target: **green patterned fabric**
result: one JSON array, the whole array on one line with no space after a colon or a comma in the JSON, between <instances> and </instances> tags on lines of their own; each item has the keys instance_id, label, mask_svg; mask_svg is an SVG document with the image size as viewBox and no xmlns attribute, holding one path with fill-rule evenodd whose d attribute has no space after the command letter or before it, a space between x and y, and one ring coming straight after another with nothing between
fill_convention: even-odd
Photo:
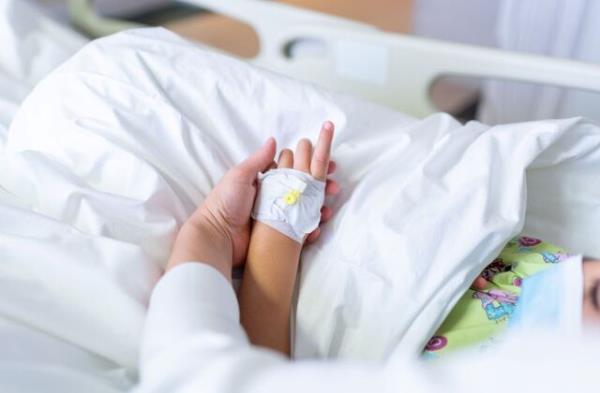
<instances>
[{"instance_id":1,"label":"green patterned fabric","mask_svg":"<svg viewBox=\"0 0 600 393\"><path fill-rule=\"evenodd\" d=\"M499 256L484 271L482 275L489 283L485 289L481 290L470 289L463 295L442 325L428 343L423 353L426 358L436 358L455 350L470 347L477 347L483 351L499 340L501 334L505 330L509 320L517 304L520 293L520 287L523 279L545 269L551 264L557 263L567 259L568 255L563 249L537 239L525 236L519 236L508 243Z\"/></svg>"}]
</instances>

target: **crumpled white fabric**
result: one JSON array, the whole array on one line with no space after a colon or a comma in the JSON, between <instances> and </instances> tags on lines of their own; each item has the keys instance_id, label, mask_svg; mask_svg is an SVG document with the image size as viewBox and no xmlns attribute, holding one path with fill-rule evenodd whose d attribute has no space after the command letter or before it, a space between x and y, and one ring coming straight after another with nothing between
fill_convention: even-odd
<instances>
[{"instance_id":1,"label":"crumpled white fabric","mask_svg":"<svg viewBox=\"0 0 600 393\"><path fill-rule=\"evenodd\" d=\"M320 220L320 211L324 200L325 182L317 180L309 174L296 170L287 168L271 169L267 172L258 175L259 187L252 213L252 217L256 220L263 222L299 243L303 243L305 236L313 231L318 227Z\"/></svg>"},{"instance_id":2,"label":"crumpled white fabric","mask_svg":"<svg viewBox=\"0 0 600 393\"><path fill-rule=\"evenodd\" d=\"M0 53L0 145L3 144L6 130L19 106L34 85L86 43L84 38L74 31L70 31L39 12L38 5L22 0L0 0L0 42L2 46Z\"/></svg>"},{"instance_id":3,"label":"crumpled white fabric","mask_svg":"<svg viewBox=\"0 0 600 393\"><path fill-rule=\"evenodd\" d=\"M295 357L387 359L416 356L471 282L512 236L524 232L586 255L599 255L600 201L600 127L583 119L551 120L491 127L475 122L464 125L441 113L419 121L391 110L261 70L212 52L205 51L161 29L127 32L93 42L39 84L22 105L8 133L5 147L0 154L0 221L0 315L20 326L29 326L67 347L76 347L102 361L102 367L89 363L99 380L135 373L147 298L166 261L177 230L228 169L248 156L272 134L280 147L294 146L300 138L316 139L324 118L334 121L337 130L332 151L339 168L335 176L343 191L332 200L335 216L324 227L319 241L304 249L296 314ZM62 360L65 368L79 369L83 363L70 355ZM15 360L2 351L5 363Z\"/></svg>"}]
</instances>

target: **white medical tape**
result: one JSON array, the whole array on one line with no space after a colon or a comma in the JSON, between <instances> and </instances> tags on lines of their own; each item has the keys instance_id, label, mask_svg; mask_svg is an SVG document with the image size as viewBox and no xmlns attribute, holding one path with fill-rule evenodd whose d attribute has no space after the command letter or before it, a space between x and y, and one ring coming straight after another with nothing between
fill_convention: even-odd
<instances>
[{"instance_id":1,"label":"white medical tape","mask_svg":"<svg viewBox=\"0 0 600 393\"><path fill-rule=\"evenodd\" d=\"M320 220L320 211L324 201L326 182L318 180L306 173L297 170L281 168L272 170L258 175L259 185L258 192L252 213L252 217L256 220L266 224L299 243L303 242L305 235L313 231L318 227Z\"/></svg>"}]
</instances>

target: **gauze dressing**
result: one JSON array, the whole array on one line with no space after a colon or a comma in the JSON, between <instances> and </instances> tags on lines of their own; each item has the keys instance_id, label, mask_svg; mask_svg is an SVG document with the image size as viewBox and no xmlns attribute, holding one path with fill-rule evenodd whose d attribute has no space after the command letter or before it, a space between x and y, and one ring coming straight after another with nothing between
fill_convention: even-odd
<instances>
[{"instance_id":1,"label":"gauze dressing","mask_svg":"<svg viewBox=\"0 0 600 393\"><path fill-rule=\"evenodd\" d=\"M283 168L271 170L258 176L259 185L257 197L253 208L252 217L256 220L266 224L299 243L303 242L305 236L317 228L320 221L320 210L324 201L325 182L317 180L309 174L297 170Z\"/></svg>"}]
</instances>

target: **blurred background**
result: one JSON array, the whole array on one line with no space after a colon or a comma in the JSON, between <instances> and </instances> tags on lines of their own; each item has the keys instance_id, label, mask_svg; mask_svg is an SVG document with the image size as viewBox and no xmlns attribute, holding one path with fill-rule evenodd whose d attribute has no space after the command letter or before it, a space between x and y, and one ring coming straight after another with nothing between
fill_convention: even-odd
<instances>
[{"instance_id":1,"label":"blurred background","mask_svg":"<svg viewBox=\"0 0 600 393\"><path fill-rule=\"evenodd\" d=\"M600 63L600 1L586 0L351 0L264 0L284 3L373 25L381 30L521 52L576 59L590 63ZM596 93L523 83L455 77L440 78L432 88L433 101L438 109L455 115L464 120L478 119L491 124L582 115L600 120L600 96ZM257 36L250 26L230 18L214 14L183 2L170 0L93 0L93 7L99 15L151 26L161 25L184 36L228 51L242 57L252 57L258 52L259 42ZM49 16L66 24L72 23L69 13L69 0L32 0L37 2ZM94 34L79 28L81 32L89 36Z\"/></svg>"}]
</instances>

